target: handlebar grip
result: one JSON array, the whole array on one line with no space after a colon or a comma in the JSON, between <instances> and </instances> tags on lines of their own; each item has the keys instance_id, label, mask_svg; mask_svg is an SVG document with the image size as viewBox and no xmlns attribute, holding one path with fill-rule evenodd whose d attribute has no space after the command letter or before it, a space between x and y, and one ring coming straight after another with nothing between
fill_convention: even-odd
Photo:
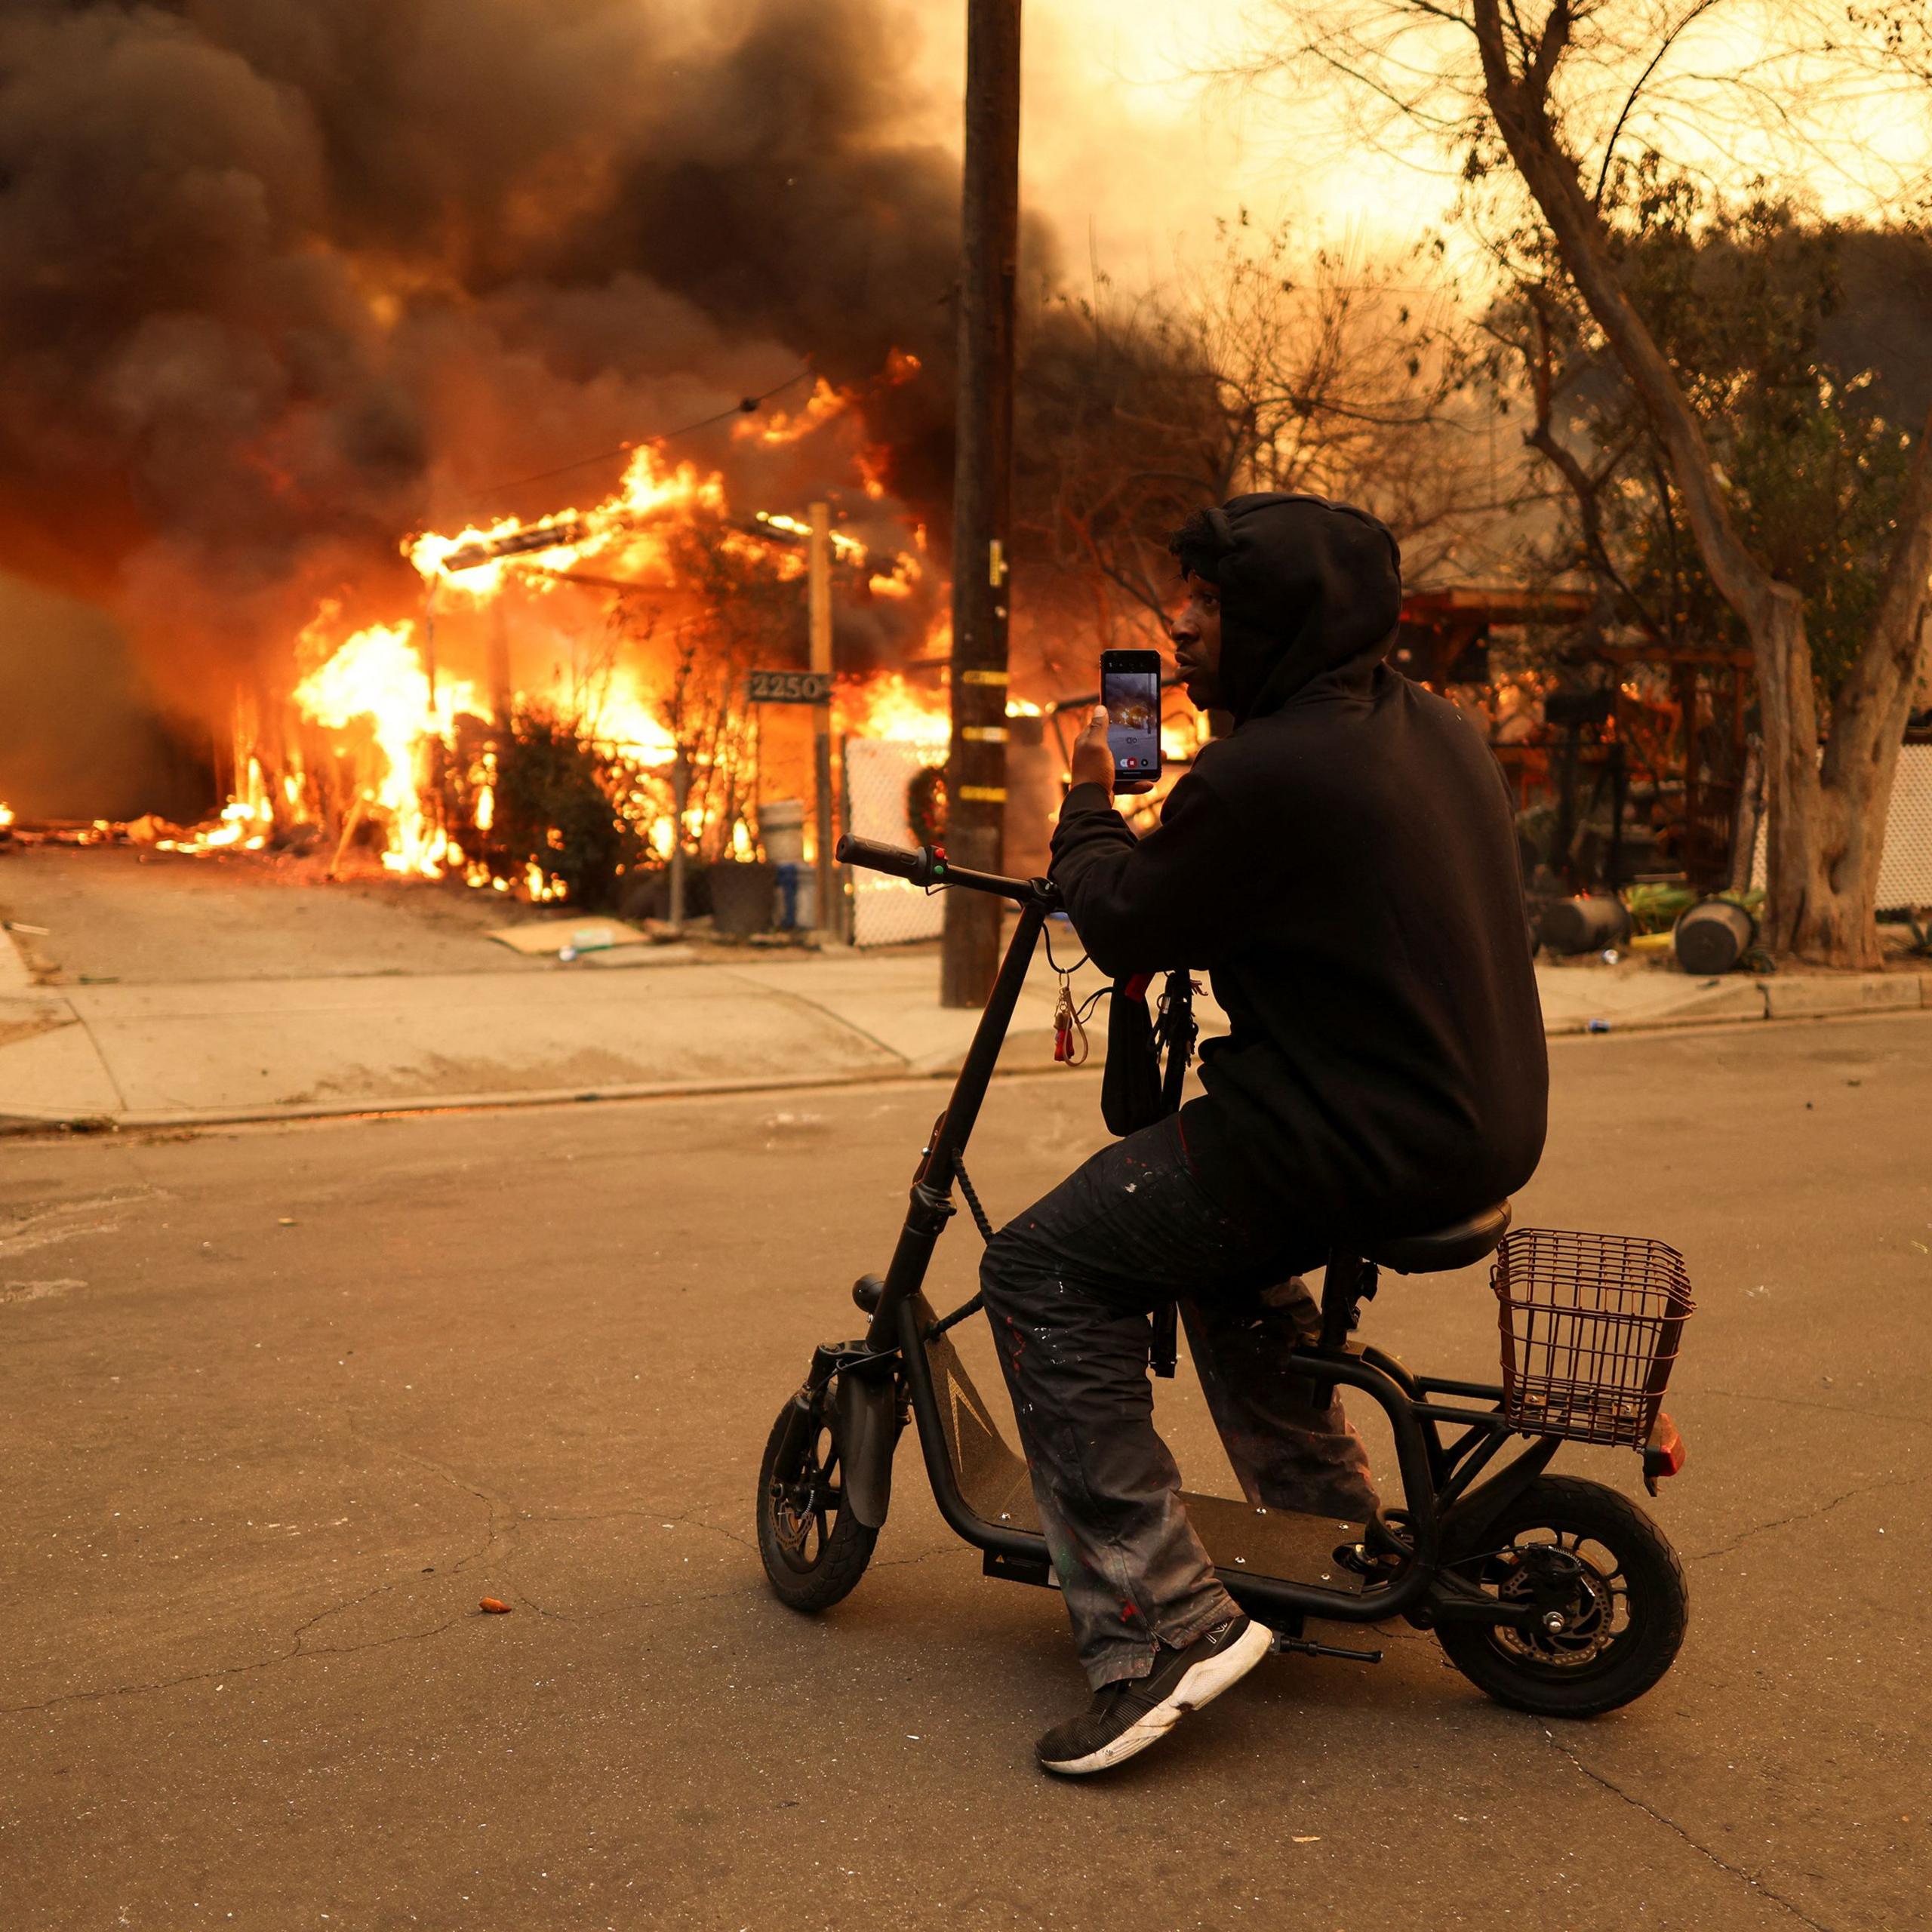
<instances>
[{"instance_id":1,"label":"handlebar grip","mask_svg":"<svg viewBox=\"0 0 1932 1932\"><path fill-rule=\"evenodd\" d=\"M837 861L899 877L920 886L931 885L935 875L935 854L932 848L923 847L909 849L846 835L840 836L834 851Z\"/></svg>"}]
</instances>

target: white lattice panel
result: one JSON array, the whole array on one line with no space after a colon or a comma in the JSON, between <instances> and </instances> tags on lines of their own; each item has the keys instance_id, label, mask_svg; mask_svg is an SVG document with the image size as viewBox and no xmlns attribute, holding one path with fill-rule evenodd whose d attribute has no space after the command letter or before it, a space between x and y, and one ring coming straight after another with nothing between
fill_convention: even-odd
<instances>
[{"instance_id":1,"label":"white lattice panel","mask_svg":"<svg viewBox=\"0 0 1932 1932\"><path fill-rule=\"evenodd\" d=\"M1909 744L1902 747L1890 802L1876 900L1877 909L1884 912L1932 906L1932 744ZM1753 884L1761 889L1765 882L1767 825L1760 820L1752 875Z\"/></svg>"}]
</instances>

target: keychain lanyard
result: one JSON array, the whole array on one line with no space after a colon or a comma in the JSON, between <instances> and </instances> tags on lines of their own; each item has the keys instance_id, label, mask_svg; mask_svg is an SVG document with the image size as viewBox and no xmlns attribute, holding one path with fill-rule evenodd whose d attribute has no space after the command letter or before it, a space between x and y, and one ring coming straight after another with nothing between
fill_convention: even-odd
<instances>
[{"instance_id":1,"label":"keychain lanyard","mask_svg":"<svg viewBox=\"0 0 1932 1932\"><path fill-rule=\"evenodd\" d=\"M1075 1002L1072 991L1072 975L1088 962L1089 956L1084 951L1070 968L1062 968L1053 955L1051 933L1043 934L1049 966L1058 979L1059 988L1054 1017L1055 1063L1072 1068L1083 1065L1089 1057L1090 1044L1084 1023L1106 988L1098 989L1084 1001Z\"/></svg>"}]
</instances>

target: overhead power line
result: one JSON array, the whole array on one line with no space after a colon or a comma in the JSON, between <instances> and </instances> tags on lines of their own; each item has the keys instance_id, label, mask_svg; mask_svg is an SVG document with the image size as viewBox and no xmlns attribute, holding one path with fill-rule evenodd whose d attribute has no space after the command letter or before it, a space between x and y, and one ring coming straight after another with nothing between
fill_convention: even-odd
<instances>
[{"instance_id":1,"label":"overhead power line","mask_svg":"<svg viewBox=\"0 0 1932 1932\"><path fill-rule=\"evenodd\" d=\"M766 402L795 386L812 372L808 358L790 377L758 395L745 397L729 408L693 423L651 436L628 439L608 448L550 469L498 483L477 493L478 497L492 497L592 466L617 456L629 454L641 445L666 442L681 438L737 417L754 414Z\"/></svg>"}]
</instances>

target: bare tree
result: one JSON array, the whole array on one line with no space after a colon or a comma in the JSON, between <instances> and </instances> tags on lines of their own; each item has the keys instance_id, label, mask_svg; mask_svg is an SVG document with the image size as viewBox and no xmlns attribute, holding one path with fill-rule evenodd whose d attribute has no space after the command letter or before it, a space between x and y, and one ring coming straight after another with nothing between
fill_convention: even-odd
<instances>
[{"instance_id":1,"label":"bare tree","mask_svg":"<svg viewBox=\"0 0 1932 1932\"><path fill-rule=\"evenodd\" d=\"M1404 543L1410 575L1425 577L1453 550L1486 488L1470 475L1478 445L1456 404L1451 359L1442 353L1446 299L1429 255L1394 264L1368 263L1354 251L1297 254L1286 231L1255 232L1244 217L1222 227L1223 252L1211 264L1128 301L1098 272L1088 297L1063 298L1040 323L1022 376L1018 520L1033 562L1046 564L1072 608L1086 608L1103 642L1119 627L1156 629L1173 589L1167 535L1194 509L1246 490L1306 491L1346 497L1383 516Z\"/></svg>"},{"instance_id":2,"label":"bare tree","mask_svg":"<svg viewBox=\"0 0 1932 1932\"><path fill-rule=\"evenodd\" d=\"M1342 71L1383 112L1426 129L1460 158L1467 180L1500 174L1520 189L1549 251L1600 332L1663 450L1692 537L1712 580L1751 638L1764 742L1770 804L1767 940L1776 949L1832 965L1869 966L1880 958L1873 906L1892 781L1917 674L1932 560L1932 416L1918 435L1873 618L1834 691L1821 691L1801 593L1777 576L1741 533L1725 478L1686 383L1624 287L1604 198L1621 153L1680 140L1705 166L1762 154L1765 124L1799 118L1795 77L1834 53L1835 41L1792 42L1719 74L1677 57L1721 11L1740 12L1724 0L1392 0L1337 9L1286 1L1297 40L1257 63L1257 72L1318 61ZM1866 37L1916 11L1897 6L1846 29ZM1734 123L1708 110L1728 90L1738 104ZM1788 29L1809 15L1794 6L1779 11ZM1914 84L1901 63L1898 85Z\"/></svg>"}]
</instances>

